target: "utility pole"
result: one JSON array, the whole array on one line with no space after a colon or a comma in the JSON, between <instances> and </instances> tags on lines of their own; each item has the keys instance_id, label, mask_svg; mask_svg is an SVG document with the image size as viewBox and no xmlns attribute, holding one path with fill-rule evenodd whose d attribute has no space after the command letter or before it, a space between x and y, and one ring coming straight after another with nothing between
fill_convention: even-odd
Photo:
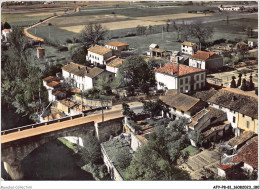
<instances>
[{"instance_id":1,"label":"utility pole","mask_svg":"<svg viewBox=\"0 0 260 190\"><path fill-rule=\"evenodd\" d=\"M104 122L104 111L103 108L104 110L103 105L103 98L101 98L101 102L102 110L102 122Z\"/></svg>"},{"instance_id":2,"label":"utility pole","mask_svg":"<svg viewBox=\"0 0 260 190\"><path fill-rule=\"evenodd\" d=\"M163 27L162 29L162 41L163 39Z\"/></svg>"}]
</instances>

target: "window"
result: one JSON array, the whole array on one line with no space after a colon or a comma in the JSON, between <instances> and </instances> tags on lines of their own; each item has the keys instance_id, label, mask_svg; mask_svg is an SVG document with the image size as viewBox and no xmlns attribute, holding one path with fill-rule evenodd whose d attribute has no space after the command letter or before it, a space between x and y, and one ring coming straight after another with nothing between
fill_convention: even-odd
<instances>
[{"instance_id":1,"label":"window","mask_svg":"<svg viewBox=\"0 0 260 190\"><path fill-rule=\"evenodd\" d=\"M219 106L219 109L222 109L222 106Z\"/></svg>"},{"instance_id":2,"label":"window","mask_svg":"<svg viewBox=\"0 0 260 190\"><path fill-rule=\"evenodd\" d=\"M188 78L185 78L185 82L187 85L188 81Z\"/></svg>"},{"instance_id":3,"label":"window","mask_svg":"<svg viewBox=\"0 0 260 190\"><path fill-rule=\"evenodd\" d=\"M111 79L112 75L112 74L110 74L109 76Z\"/></svg>"},{"instance_id":4,"label":"window","mask_svg":"<svg viewBox=\"0 0 260 190\"><path fill-rule=\"evenodd\" d=\"M249 130L250 127L250 122L248 121L246 121L246 125Z\"/></svg>"},{"instance_id":5,"label":"window","mask_svg":"<svg viewBox=\"0 0 260 190\"><path fill-rule=\"evenodd\" d=\"M205 75L201 74L201 80L204 80L204 76Z\"/></svg>"},{"instance_id":6,"label":"window","mask_svg":"<svg viewBox=\"0 0 260 190\"><path fill-rule=\"evenodd\" d=\"M181 111L181 114L184 115L184 111Z\"/></svg>"},{"instance_id":7,"label":"window","mask_svg":"<svg viewBox=\"0 0 260 190\"><path fill-rule=\"evenodd\" d=\"M233 123L237 122L236 121L236 117L234 115L233 117Z\"/></svg>"},{"instance_id":8,"label":"window","mask_svg":"<svg viewBox=\"0 0 260 190\"><path fill-rule=\"evenodd\" d=\"M176 113L176 108L174 108L173 109Z\"/></svg>"},{"instance_id":9,"label":"window","mask_svg":"<svg viewBox=\"0 0 260 190\"><path fill-rule=\"evenodd\" d=\"M196 78L197 82L199 79L199 75L197 75Z\"/></svg>"},{"instance_id":10,"label":"window","mask_svg":"<svg viewBox=\"0 0 260 190\"><path fill-rule=\"evenodd\" d=\"M183 79L180 79L180 85L183 85Z\"/></svg>"},{"instance_id":11,"label":"window","mask_svg":"<svg viewBox=\"0 0 260 190\"><path fill-rule=\"evenodd\" d=\"M180 90L181 94L183 92L183 88L181 86Z\"/></svg>"},{"instance_id":12,"label":"window","mask_svg":"<svg viewBox=\"0 0 260 190\"><path fill-rule=\"evenodd\" d=\"M200 89L199 88L199 83L197 83L196 86L196 90Z\"/></svg>"},{"instance_id":13,"label":"window","mask_svg":"<svg viewBox=\"0 0 260 190\"><path fill-rule=\"evenodd\" d=\"M246 115L242 114L242 118L243 117Z\"/></svg>"},{"instance_id":14,"label":"window","mask_svg":"<svg viewBox=\"0 0 260 190\"><path fill-rule=\"evenodd\" d=\"M204 86L204 82L201 83L201 88Z\"/></svg>"},{"instance_id":15,"label":"window","mask_svg":"<svg viewBox=\"0 0 260 190\"><path fill-rule=\"evenodd\" d=\"M188 90L188 86L187 87L186 85L185 90Z\"/></svg>"},{"instance_id":16,"label":"window","mask_svg":"<svg viewBox=\"0 0 260 190\"><path fill-rule=\"evenodd\" d=\"M197 68L201 68L201 63L197 62Z\"/></svg>"}]
</instances>

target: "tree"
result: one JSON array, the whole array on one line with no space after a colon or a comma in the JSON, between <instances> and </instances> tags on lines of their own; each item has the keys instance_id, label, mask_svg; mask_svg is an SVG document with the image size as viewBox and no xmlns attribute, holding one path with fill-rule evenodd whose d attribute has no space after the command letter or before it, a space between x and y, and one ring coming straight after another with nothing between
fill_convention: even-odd
<instances>
[{"instance_id":1,"label":"tree","mask_svg":"<svg viewBox=\"0 0 260 190\"><path fill-rule=\"evenodd\" d=\"M189 180L189 174L185 171L182 170L175 167L176 161L181 155L181 150L187 146L187 137L186 137L183 125L187 122L183 119L173 121L162 119L155 123L155 132L149 136L149 140L146 145L141 146L137 151L130 165L127 169L127 173L126 178L129 180Z\"/></svg>"},{"instance_id":2,"label":"tree","mask_svg":"<svg viewBox=\"0 0 260 190\"><path fill-rule=\"evenodd\" d=\"M148 62L148 64L152 66L152 68L159 68L164 66L165 65L165 61L160 59L161 60L157 60L153 58L150 58Z\"/></svg>"},{"instance_id":3,"label":"tree","mask_svg":"<svg viewBox=\"0 0 260 190\"><path fill-rule=\"evenodd\" d=\"M189 25L186 25L185 29L184 27L186 33L187 33L188 36L193 38L197 38L199 42L200 43L204 44L207 39L211 37L212 37L213 33L213 31L212 27L208 26L209 25L204 25L201 23L193 23Z\"/></svg>"},{"instance_id":4,"label":"tree","mask_svg":"<svg viewBox=\"0 0 260 190\"><path fill-rule=\"evenodd\" d=\"M141 101L143 104L143 109L144 111L142 112L147 113L150 115L151 119L152 118L159 115L163 109L162 101L160 100L158 100L154 102L150 100L149 101L141 100Z\"/></svg>"},{"instance_id":5,"label":"tree","mask_svg":"<svg viewBox=\"0 0 260 190\"><path fill-rule=\"evenodd\" d=\"M237 86L236 85L235 78L236 80L235 76L232 76L232 79L230 87L232 88L236 88Z\"/></svg>"},{"instance_id":6,"label":"tree","mask_svg":"<svg viewBox=\"0 0 260 190\"><path fill-rule=\"evenodd\" d=\"M143 26L138 25L136 28L136 31L137 35L144 35L146 30L146 28L147 27Z\"/></svg>"},{"instance_id":7,"label":"tree","mask_svg":"<svg viewBox=\"0 0 260 190\"><path fill-rule=\"evenodd\" d=\"M126 86L130 87L132 86L135 90L135 88L139 88L145 93L149 93L149 88L150 86L154 86L156 82L155 77L155 75L153 69L151 65L147 64L143 57L139 56L130 56L124 61L122 65L121 64L118 71L117 76L116 75L118 81L121 81L121 86Z\"/></svg>"},{"instance_id":8,"label":"tree","mask_svg":"<svg viewBox=\"0 0 260 190\"><path fill-rule=\"evenodd\" d=\"M88 48L86 46L82 45L78 46L73 46L70 51L71 57L71 58L74 62L79 64L86 65L86 58L87 50Z\"/></svg>"},{"instance_id":9,"label":"tree","mask_svg":"<svg viewBox=\"0 0 260 190\"><path fill-rule=\"evenodd\" d=\"M244 91L246 91L247 90L246 79L243 79L242 82L241 88L240 89Z\"/></svg>"},{"instance_id":10,"label":"tree","mask_svg":"<svg viewBox=\"0 0 260 190\"><path fill-rule=\"evenodd\" d=\"M190 134L190 138L197 144L195 145L201 147L205 141L203 138L202 134L201 136L201 131L197 130L193 130Z\"/></svg>"},{"instance_id":11,"label":"tree","mask_svg":"<svg viewBox=\"0 0 260 190\"><path fill-rule=\"evenodd\" d=\"M251 74L250 76L249 89L250 90L254 90L254 84L252 78L253 78Z\"/></svg>"},{"instance_id":12,"label":"tree","mask_svg":"<svg viewBox=\"0 0 260 190\"><path fill-rule=\"evenodd\" d=\"M45 70L45 65L40 63L32 51L29 47L27 39L23 33L22 28L13 28L13 31L10 35L10 49L9 55L2 56L2 61L3 61L1 70L2 86L2 100L6 103L11 105L15 108L17 113L21 113L25 116L29 115L32 120L36 121L38 115L48 103L48 97L46 89L43 87L41 79L43 77Z\"/></svg>"},{"instance_id":13,"label":"tree","mask_svg":"<svg viewBox=\"0 0 260 190\"><path fill-rule=\"evenodd\" d=\"M97 23L93 24L94 23L89 23L88 25L84 26L85 27L81 30L80 35L81 40L85 45L89 46L94 45L92 46L99 44L100 41L103 40L104 40L104 36L106 35L107 31L102 25Z\"/></svg>"},{"instance_id":14,"label":"tree","mask_svg":"<svg viewBox=\"0 0 260 190\"><path fill-rule=\"evenodd\" d=\"M132 120L136 119L135 118L135 113L131 110L129 105L125 103L123 103L122 106L123 111L123 115L128 117Z\"/></svg>"},{"instance_id":15,"label":"tree","mask_svg":"<svg viewBox=\"0 0 260 190\"><path fill-rule=\"evenodd\" d=\"M85 147L80 148L80 154L82 158L86 165L87 164L89 163L94 164L101 163L102 161L101 152L101 148L99 143L96 137L94 136L89 136L89 137L85 139L84 146Z\"/></svg>"},{"instance_id":16,"label":"tree","mask_svg":"<svg viewBox=\"0 0 260 190\"><path fill-rule=\"evenodd\" d=\"M115 148L113 151L113 157L111 159L116 162L116 163L121 169L125 169L129 166L132 159L132 155L130 153L128 148L126 147L122 147L120 148Z\"/></svg>"},{"instance_id":17,"label":"tree","mask_svg":"<svg viewBox=\"0 0 260 190\"><path fill-rule=\"evenodd\" d=\"M11 29L11 25L9 23L5 22L4 25L4 29Z\"/></svg>"},{"instance_id":18,"label":"tree","mask_svg":"<svg viewBox=\"0 0 260 190\"><path fill-rule=\"evenodd\" d=\"M237 84L237 86L238 88L241 84L242 79L240 78L242 78L242 74L240 72L238 78L239 78Z\"/></svg>"},{"instance_id":19,"label":"tree","mask_svg":"<svg viewBox=\"0 0 260 190\"><path fill-rule=\"evenodd\" d=\"M103 78L99 78L97 81L96 89L100 91L98 92L102 95L111 95L112 93L110 81L111 80L107 77Z\"/></svg>"}]
</instances>

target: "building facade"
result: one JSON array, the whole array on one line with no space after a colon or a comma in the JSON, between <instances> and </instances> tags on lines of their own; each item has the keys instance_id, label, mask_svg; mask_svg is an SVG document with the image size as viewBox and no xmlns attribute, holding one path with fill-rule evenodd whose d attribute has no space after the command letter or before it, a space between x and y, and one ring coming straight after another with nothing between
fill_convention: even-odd
<instances>
[{"instance_id":1,"label":"building facade","mask_svg":"<svg viewBox=\"0 0 260 190\"><path fill-rule=\"evenodd\" d=\"M189 62L189 66L199 68L204 69L209 71L218 69L223 67L223 57L213 52L198 51L197 53L191 56L190 55Z\"/></svg>"},{"instance_id":2,"label":"building facade","mask_svg":"<svg viewBox=\"0 0 260 190\"><path fill-rule=\"evenodd\" d=\"M183 93L187 92L201 89L205 86L206 76L206 71L202 69L190 67L182 64L167 63L165 66L158 69L155 69L155 76L157 83L157 89L169 90L174 89L179 90L177 91Z\"/></svg>"},{"instance_id":3,"label":"building facade","mask_svg":"<svg viewBox=\"0 0 260 190\"><path fill-rule=\"evenodd\" d=\"M113 56L112 54L112 50L109 48L104 47L100 46L95 46L93 47L92 47L88 49L88 53L86 57L86 60L92 62L90 63L96 65L94 66L102 65L106 65L106 60Z\"/></svg>"},{"instance_id":4,"label":"building facade","mask_svg":"<svg viewBox=\"0 0 260 190\"><path fill-rule=\"evenodd\" d=\"M181 53L185 54L192 55L196 53L198 49L198 47L196 43L187 42L183 42L181 45Z\"/></svg>"}]
</instances>

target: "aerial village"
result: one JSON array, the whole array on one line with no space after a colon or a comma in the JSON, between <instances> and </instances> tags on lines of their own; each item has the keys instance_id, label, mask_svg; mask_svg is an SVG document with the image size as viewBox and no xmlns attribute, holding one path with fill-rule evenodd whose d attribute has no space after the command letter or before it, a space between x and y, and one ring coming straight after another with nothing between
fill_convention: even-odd
<instances>
[{"instance_id":1,"label":"aerial village","mask_svg":"<svg viewBox=\"0 0 260 190\"><path fill-rule=\"evenodd\" d=\"M48 68L56 68L46 75L42 75L40 82L43 90L35 93L37 111L35 123L27 125L22 131L26 131L29 126L35 129L57 123L61 124L73 120L76 126L77 120L92 117L95 122L95 131L93 135L100 145L101 156L109 179L118 181L125 180L256 180L258 169L258 55L257 33L251 32L246 40L237 42L225 40L216 40L212 43L205 44L207 34L201 34L201 41L195 40L185 40L185 36L178 39L178 46L173 49L162 49L160 43L150 43L146 50L139 53L125 41L114 39L102 43L102 25L95 24L86 26L83 38L88 39L83 44L88 47L86 51L79 51L83 60L61 58L62 65L56 63L60 60L52 61L48 58L49 50L45 46L46 40L41 39L35 40L37 34L32 33L24 36L32 41L31 48L36 60ZM18 35L17 29L2 23L2 51L11 48L15 39L12 34ZM71 143L76 154L86 144L82 138L64 137L65 141ZM231 6L219 5L217 11L222 12L241 11L241 6ZM47 100L45 105L39 104L45 90ZM12 133L12 129L2 130L2 138ZM99 34L93 38L88 32L93 29ZM81 42L67 41L67 47ZM235 64L230 60L235 57L239 57ZM137 32L143 33L140 25ZM15 96L18 102L19 97Z\"/></svg>"}]
</instances>

